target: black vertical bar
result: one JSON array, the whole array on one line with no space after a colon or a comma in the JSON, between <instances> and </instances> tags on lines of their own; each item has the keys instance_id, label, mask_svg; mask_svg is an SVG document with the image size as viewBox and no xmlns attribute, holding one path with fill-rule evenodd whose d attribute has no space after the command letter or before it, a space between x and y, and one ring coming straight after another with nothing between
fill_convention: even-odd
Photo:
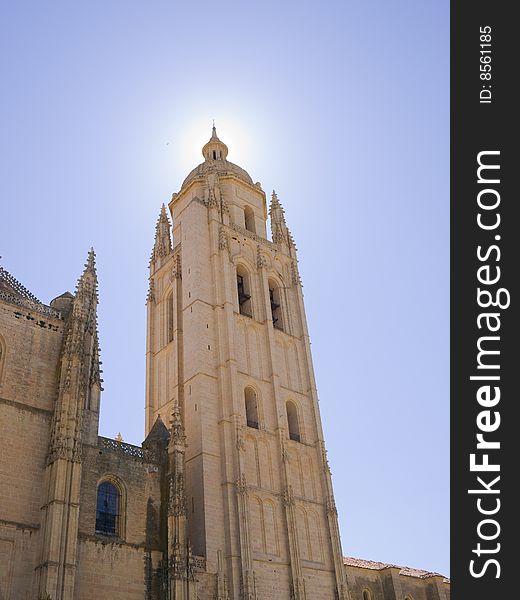
<instances>
[{"instance_id":1,"label":"black vertical bar","mask_svg":"<svg viewBox=\"0 0 520 600\"><path fill-rule=\"evenodd\" d=\"M520 480L516 459L520 454L513 437L520 437L515 418L520 388L514 377L520 370L520 356L516 339L518 335L518 260L520 256L520 231L514 216L520 207L517 175L520 171L520 154L515 147L518 142L518 109L514 89L518 79L518 27L512 14L514 3L453 0L451 7L451 399L451 516L452 520L451 563L452 598L456 600L492 600L519 596L514 572L520 568L516 564L519 498L513 492L514 484ZM478 363L479 341L484 351L499 351L499 354L482 353ZM481 163L500 168L483 168L478 177L479 155ZM498 471L483 470L486 459ZM500 443L500 448L484 447L484 443ZM469 466L473 454L476 470ZM485 307L489 299L498 304ZM482 446L477 448L480 433Z\"/></svg>"}]
</instances>

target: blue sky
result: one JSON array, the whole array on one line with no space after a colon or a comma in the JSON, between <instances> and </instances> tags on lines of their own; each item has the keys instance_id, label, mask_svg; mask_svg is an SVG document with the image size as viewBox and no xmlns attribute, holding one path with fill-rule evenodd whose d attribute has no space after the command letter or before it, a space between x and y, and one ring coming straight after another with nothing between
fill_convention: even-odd
<instances>
[{"instance_id":1,"label":"blue sky","mask_svg":"<svg viewBox=\"0 0 520 600\"><path fill-rule=\"evenodd\" d=\"M345 554L449 573L449 342L449 190L449 5L448 1L227 2L33 2L21 1L0 4L0 74L4 93L0 96L2 205L0 216L0 252L2 264L44 302L74 286L91 244L97 249L100 286L99 320L105 388L102 400L101 433L113 438L120 430L126 441L139 444L143 440L144 400L145 304L148 262L158 210L179 187L187 172L202 160L200 153L215 118L220 138L230 146L229 159L245 168L267 191L276 188L297 244L324 428L333 475Z\"/></svg>"}]
</instances>

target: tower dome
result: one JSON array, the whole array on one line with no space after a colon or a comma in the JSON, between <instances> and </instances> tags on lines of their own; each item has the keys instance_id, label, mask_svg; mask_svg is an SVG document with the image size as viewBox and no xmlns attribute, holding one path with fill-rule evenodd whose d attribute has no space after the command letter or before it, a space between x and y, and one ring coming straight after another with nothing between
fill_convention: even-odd
<instances>
[{"instance_id":1,"label":"tower dome","mask_svg":"<svg viewBox=\"0 0 520 600\"><path fill-rule=\"evenodd\" d=\"M181 187L184 188L196 179L204 177L209 171L216 172L221 176L232 175L253 186L253 181L249 174L243 169L237 165L227 160L228 148L225 143L218 138L215 125L213 125L211 138L201 150L205 160L191 171L185 179Z\"/></svg>"}]
</instances>

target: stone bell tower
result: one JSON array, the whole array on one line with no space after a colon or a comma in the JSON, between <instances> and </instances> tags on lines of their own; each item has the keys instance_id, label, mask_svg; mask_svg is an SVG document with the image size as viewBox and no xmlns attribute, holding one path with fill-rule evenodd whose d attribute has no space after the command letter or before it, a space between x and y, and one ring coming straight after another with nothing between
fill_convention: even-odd
<instances>
[{"instance_id":1,"label":"stone bell tower","mask_svg":"<svg viewBox=\"0 0 520 600\"><path fill-rule=\"evenodd\" d=\"M202 151L205 160L190 173L169 203L169 215L164 205L160 213L150 265L150 285L148 299L146 417L146 434L158 418L181 420L185 438L183 471L188 543L193 556L205 557L205 573L199 573L198 597L205 600L276 600L347 600L346 582L330 473L323 438L295 245L286 222L283 208L274 191L270 202L271 240L267 239L266 224L268 214L265 193L245 170L227 160L228 149L214 131Z\"/></svg>"}]
</instances>

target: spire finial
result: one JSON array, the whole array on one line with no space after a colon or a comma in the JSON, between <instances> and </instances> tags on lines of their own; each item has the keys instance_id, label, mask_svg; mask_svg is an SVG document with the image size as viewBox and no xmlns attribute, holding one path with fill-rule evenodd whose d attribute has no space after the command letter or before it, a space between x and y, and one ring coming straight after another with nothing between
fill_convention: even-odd
<instances>
[{"instance_id":1,"label":"spire finial","mask_svg":"<svg viewBox=\"0 0 520 600\"><path fill-rule=\"evenodd\" d=\"M91 247L89 251L87 259L87 263L85 265L85 270L88 271L95 272L95 252L93 247Z\"/></svg>"},{"instance_id":2,"label":"spire finial","mask_svg":"<svg viewBox=\"0 0 520 600\"><path fill-rule=\"evenodd\" d=\"M228 153L228 149L226 145L218 138L215 123L214 119L212 122L212 134L210 140L203 146L202 153L206 161L211 160L215 160L226 159Z\"/></svg>"},{"instance_id":3,"label":"spire finial","mask_svg":"<svg viewBox=\"0 0 520 600\"><path fill-rule=\"evenodd\" d=\"M170 231L170 223L164 202L161 207L160 213L156 223L154 248L152 252L152 261L160 257L166 257L171 252L172 246Z\"/></svg>"},{"instance_id":4,"label":"spire finial","mask_svg":"<svg viewBox=\"0 0 520 600\"><path fill-rule=\"evenodd\" d=\"M95 252L93 247L91 247L88 254L87 260L84 266L84 270L77 283L74 303L84 307L88 305L94 306L98 304L97 285L97 277L95 259Z\"/></svg>"}]
</instances>

